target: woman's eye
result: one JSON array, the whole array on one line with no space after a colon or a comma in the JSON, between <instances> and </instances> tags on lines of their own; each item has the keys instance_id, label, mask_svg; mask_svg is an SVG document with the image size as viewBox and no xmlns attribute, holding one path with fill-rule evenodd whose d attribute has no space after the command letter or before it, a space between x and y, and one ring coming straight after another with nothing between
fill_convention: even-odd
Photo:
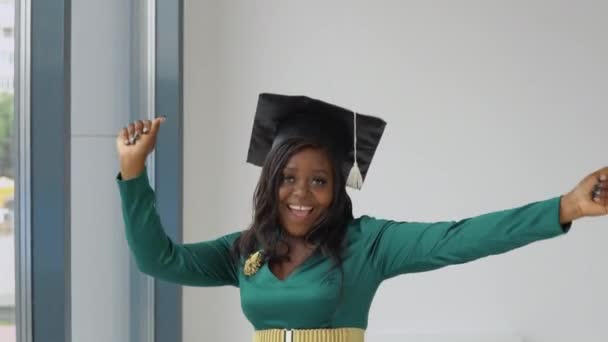
<instances>
[{"instance_id":1,"label":"woman's eye","mask_svg":"<svg viewBox=\"0 0 608 342\"><path fill-rule=\"evenodd\" d=\"M328 182L324 179L320 178L317 178L313 179L313 184L318 185L324 185Z\"/></svg>"},{"instance_id":2,"label":"woman's eye","mask_svg":"<svg viewBox=\"0 0 608 342\"><path fill-rule=\"evenodd\" d=\"M295 178L291 176L283 176L283 183L289 183L293 182Z\"/></svg>"}]
</instances>

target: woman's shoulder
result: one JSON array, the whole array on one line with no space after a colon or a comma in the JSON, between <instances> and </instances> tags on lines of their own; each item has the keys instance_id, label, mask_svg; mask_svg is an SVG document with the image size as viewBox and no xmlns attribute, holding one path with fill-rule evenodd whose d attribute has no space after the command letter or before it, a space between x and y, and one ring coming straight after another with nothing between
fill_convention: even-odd
<instances>
[{"instance_id":1,"label":"woman's shoulder","mask_svg":"<svg viewBox=\"0 0 608 342\"><path fill-rule=\"evenodd\" d=\"M368 214L364 214L360 216L353 219L349 224L349 229L362 230L367 230L376 228L385 224L388 222L391 222L391 220L374 216Z\"/></svg>"},{"instance_id":2,"label":"woman's shoulder","mask_svg":"<svg viewBox=\"0 0 608 342\"><path fill-rule=\"evenodd\" d=\"M217 240L219 240L227 243L227 244L231 245L242 235L243 231L232 231L234 232L227 233L218 237Z\"/></svg>"},{"instance_id":3,"label":"woman's shoulder","mask_svg":"<svg viewBox=\"0 0 608 342\"><path fill-rule=\"evenodd\" d=\"M365 214L355 218L348 224L347 233L347 238L352 241L366 238L378 231L382 226L386 224L389 220L384 219L369 215Z\"/></svg>"}]
</instances>

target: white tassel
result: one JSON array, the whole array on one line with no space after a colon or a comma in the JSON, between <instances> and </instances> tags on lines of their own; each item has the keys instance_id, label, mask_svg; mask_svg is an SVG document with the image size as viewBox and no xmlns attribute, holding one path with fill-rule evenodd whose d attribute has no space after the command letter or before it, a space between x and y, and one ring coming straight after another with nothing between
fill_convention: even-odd
<instances>
[{"instance_id":1,"label":"white tassel","mask_svg":"<svg viewBox=\"0 0 608 342\"><path fill-rule=\"evenodd\" d=\"M359 190L362 188L363 182L362 176L360 170L356 161L355 162L349 173L347 180L346 185L352 188Z\"/></svg>"},{"instance_id":2,"label":"white tassel","mask_svg":"<svg viewBox=\"0 0 608 342\"><path fill-rule=\"evenodd\" d=\"M353 112L354 116L353 117L354 123L353 121L354 131L354 162L347 179L346 184L349 187L359 190L362 188L363 182L362 175L358 166L357 159L357 140L356 117L356 112Z\"/></svg>"}]
</instances>

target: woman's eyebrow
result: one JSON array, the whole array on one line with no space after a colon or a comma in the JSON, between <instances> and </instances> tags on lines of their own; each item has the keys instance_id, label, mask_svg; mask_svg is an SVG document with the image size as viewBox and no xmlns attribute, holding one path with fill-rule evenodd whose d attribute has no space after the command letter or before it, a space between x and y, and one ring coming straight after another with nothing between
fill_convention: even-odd
<instances>
[{"instance_id":1,"label":"woman's eyebrow","mask_svg":"<svg viewBox=\"0 0 608 342\"><path fill-rule=\"evenodd\" d=\"M313 169L312 171L315 173L322 173L326 175L329 175L329 172L327 170L323 169ZM296 171L299 169L296 167L286 167L282 170L287 171Z\"/></svg>"}]
</instances>

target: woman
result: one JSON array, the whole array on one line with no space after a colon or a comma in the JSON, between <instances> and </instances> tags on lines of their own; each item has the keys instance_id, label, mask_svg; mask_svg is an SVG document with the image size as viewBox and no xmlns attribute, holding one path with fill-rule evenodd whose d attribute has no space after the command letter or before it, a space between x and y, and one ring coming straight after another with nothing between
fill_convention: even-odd
<instances>
[{"instance_id":1,"label":"woman","mask_svg":"<svg viewBox=\"0 0 608 342\"><path fill-rule=\"evenodd\" d=\"M382 281L401 274L427 271L508 251L536 241L562 235L569 230L573 221L582 217L608 214L608 167L586 176L570 193L516 208L494 212L462 220L430 223L393 221L365 216L353 218L351 202L344 185L360 189L385 126L381 119L359 114L309 97L260 94L247 162L262 166L261 176L254 195L254 220L248 229L205 242L175 245L165 234L154 205L154 194L149 185L145 170L145 157L153 150L159 128L164 119L136 122L121 130L117 139L120 169L117 181L120 190L128 243L142 272L169 281L190 286L213 286L232 285L240 288L242 310L255 329L254 341L363 341L369 309L375 292Z\"/></svg>"}]
</instances>

